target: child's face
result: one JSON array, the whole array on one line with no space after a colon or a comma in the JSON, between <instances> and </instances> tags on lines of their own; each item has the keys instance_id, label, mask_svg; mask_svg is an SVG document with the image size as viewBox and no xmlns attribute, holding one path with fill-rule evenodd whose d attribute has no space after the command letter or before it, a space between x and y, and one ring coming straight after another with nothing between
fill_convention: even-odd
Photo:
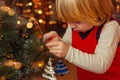
<instances>
[{"instance_id":1,"label":"child's face","mask_svg":"<svg viewBox=\"0 0 120 80\"><path fill-rule=\"evenodd\" d=\"M68 23L73 30L76 30L81 32L85 32L91 29L93 26L92 24L83 22L68 22Z\"/></svg>"}]
</instances>

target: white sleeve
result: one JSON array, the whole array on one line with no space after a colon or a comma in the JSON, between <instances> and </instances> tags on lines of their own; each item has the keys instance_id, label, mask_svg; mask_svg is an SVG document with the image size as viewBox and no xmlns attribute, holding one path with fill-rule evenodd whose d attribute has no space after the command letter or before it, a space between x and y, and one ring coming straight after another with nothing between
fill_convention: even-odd
<instances>
[{"instance_id":1,"label":"white sleeve","mask_svg":"<svg viewBox=\"0 0 120 80\"><path fill-rule=\"evenodd\" d=\"M62 40L71 45L72 43L72 31L68 23L68 26L64 35L62 39Z\"/></svg>"},{"instance_id":2,"label":"white sleeve","mask_svg":"<svg viewBox=\"0 0 120 80\"><path fill-rule=\"evenodd\" d=\"M110 22L105 25L104 26L101 33L98 43L97 48L96 46L95 52L96 53L92 54L85 53L77 49L72 47L73 46L70 46L67 56L66 55L65 59L74 64L86 70L96 73L101 74L107 71L111 64L113 60L116 50L117 47L120 40L119 31L120 33L120 28L118 27L119 25L116 21L112 21Z\"/></svg>"}]
</instances>

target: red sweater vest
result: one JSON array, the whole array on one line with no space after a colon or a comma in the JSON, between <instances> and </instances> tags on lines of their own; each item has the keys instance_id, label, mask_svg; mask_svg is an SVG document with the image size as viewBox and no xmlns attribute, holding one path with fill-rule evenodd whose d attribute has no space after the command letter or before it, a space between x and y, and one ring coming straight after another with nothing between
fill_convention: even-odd
<instances>
[{"instance_id":1,"label":"red sweater vest","mask_svg":"<svg viewBox=\"0 0 120 80\"><path fill-rule=\"evenodd\" d=\"M78 66L77 71L78 79L81 80L120 80L120 45L117 49L116 54L111 66L110 67L106 73L102 74L98 74L91 72L90 72L86 70L84 70L79 67ZM72 43L73 47L74 47L84 52L91 53L91 54L94 53L96 46L98 42L96 35L97 36L96 34L98 30L98 27L94 27L87 37L84 39L82 39L82 38L79 33L79 32L73 30L72 33Z\"/></svg>"}]
</instances>

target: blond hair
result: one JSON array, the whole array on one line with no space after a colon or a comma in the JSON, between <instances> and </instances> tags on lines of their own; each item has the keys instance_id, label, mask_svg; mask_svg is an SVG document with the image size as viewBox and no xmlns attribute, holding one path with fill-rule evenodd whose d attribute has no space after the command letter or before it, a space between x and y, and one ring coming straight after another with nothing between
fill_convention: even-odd
<instances>
[{"instance_id":1,"label":"blond hair","mask_svg":"<svg viewBox=\"0 0 120 80\"><path fill-rule=\"evenodd\" d=\"M109 20L109 19L112 15L114 10L113 4L112 4L111 0L56 0L56 8L58 15L62 20L70 22L77 21L84 22L88 22L94 25L100 25L104 23Z\"/></svg>"}]
</instances>

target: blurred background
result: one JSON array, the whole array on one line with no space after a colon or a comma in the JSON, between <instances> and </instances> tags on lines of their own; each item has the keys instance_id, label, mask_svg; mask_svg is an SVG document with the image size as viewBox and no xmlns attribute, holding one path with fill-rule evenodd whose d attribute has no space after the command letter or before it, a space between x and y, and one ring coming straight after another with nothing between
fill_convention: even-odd
<instances>
[{"instance_id":1,"label":"blurred background","mask_svg":"<svg viewBox=\"0 0 120 80\"><path fill-rule=\"evenodd\" d=\"M48 57L49 52L48 52L42 39L44 33L51 31L57 31L60 36L64 36L63 35L67 27L66 23L62 22L57 16L55 8L55 0L0 0L0 80L23 80L27 75L28 79L24 79L26 80L30 80L29 78L36 77L35 78L34 80L47 80L45 79L41 79L42 78L40 74L35 75L32 73L43 73L43 68L47 66ZM65 67L65 73L61 76L57 76L57 79L60 80L77 80L76 73L76 67L73 65L64 60L62 62L66 64L62 67L64 69ZM112 0L112 1L114 5L115 11L113 15L120 24L120 0ZM54 70L47 70L49 71L45 73L48 74L48 72L52 71ZM55 63L55 65L59 66L60 65ZM24 17L20 15L27 15L25 16ZM67 71L66 67L67 65L68 69ZM50 77L51 75L52 74L47 75ZM17 17L20 17L20 19L18 18L17 20ZM39 79L36 79L37 76ZM27 74L31 74L30 76ZM51 63L52 65L52 62L48 62ZM50 68L52 66L51 64ZM60 64L62 63L61 61ZM17 26L16 24L17 22ZM69 69L69 73L68 71Z\"/></svg>"},{"instance_id":2,"label":"blurred background","mask_svg":"<svg viewBox=\"0 0 120 80\"><path fill-rule=\"evenodd\" d=\"M54 6L55 0L0 0L0 6L6 5L14 9L16 10L14 11L16 11L18 15L27 15L35 18L38 22L40 26L44 33L48 32L52 30L53 30L57 31L60 35L64 35L63 34L66 28L66 24L60 21L57 16L55 10L55 4ZM114 15L116 19L120 24L120 0L112 0L114 5L115 11Z\"/></svg>"},{"instance_id":3,"label":"blurred background","mask_svg":"<svg viewBox=\"0 0 120 80\"><path fill-rule=\"evenodd\" d=\"M42 73L43 74L48 77L52 78L56 78L54 76L54 74L47 74L50 72L55 73L53 69L54 64L55 65L57 65L54 61L56 62L57 60L58 59L51 54L50 54L48 50L45 46L45 42L43 40L43 33L50 32L48 31L54 30L56 31L62 36L64 32L66 29L66 24L60 21L62 20L58 19L55 9L55 4L54 6L55 1L53 0L0 0L0 80L33 80L34 79L29 79L30 77L30 76L34 76L34 72L35 73L35 79L34 80L38 80L37 77L41 80ZM43 73L45 67L48 67L46 66L52 67L52 68L47 69L47 72ZM63 66L65 70L62 70L66 72L63 74L67 73L67 70L65 66ZM49 62L49 58L52 56L54 60L52 61L50 60ZM34 77L32 77L30 78L34 78Z\"/></svg>"}]
</instances>

